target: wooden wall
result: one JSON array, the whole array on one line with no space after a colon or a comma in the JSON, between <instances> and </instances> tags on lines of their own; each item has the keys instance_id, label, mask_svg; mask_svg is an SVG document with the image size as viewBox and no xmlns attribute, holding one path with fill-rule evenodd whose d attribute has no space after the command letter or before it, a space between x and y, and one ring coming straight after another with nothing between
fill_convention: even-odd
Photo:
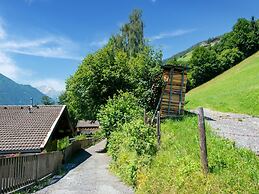
<instances>
[{"instance_id":1,"label":"wooden wall","mask_svg":"<svg viewBox=\"0 0 259 194\"><path fill-rule=\"evenodd\" d=\"M186 68L182 67L179 67L173 66L171 67L166 67L163 72L163 78L165 82L165 85L161 96L160 109L161 117L172 117L182 115L184 111L185 96L186 90L187 76L187 72Z\"/></svg>"}]
</instances>

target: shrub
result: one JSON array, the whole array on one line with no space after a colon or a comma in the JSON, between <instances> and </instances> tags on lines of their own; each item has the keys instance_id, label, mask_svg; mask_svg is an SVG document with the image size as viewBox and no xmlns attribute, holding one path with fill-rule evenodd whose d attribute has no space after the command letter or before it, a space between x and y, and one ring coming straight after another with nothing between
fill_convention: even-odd
<instances>
[{"instance_id":1,"label":"shrub","mask_svg":"<svg viewBox=\"0 0 259 194\"><path fill-rule=\"evenodd\" d=\"M62 150L63 150L69 146L70 145L69 141L69 137L64 137L64 138L57 141L57 150L61 151Z\"/></svg>"},{"instance_id":2,"label":"shrub","mask_svg":"<svg viewBox=\"0 0 259 194\"><path fill-rule=\"evenodd\" d=\"M138 105L138 101L137 100L132 94L127 92L125 93L120 92L120 94L118 95L114 95L113 99L109 99L106 105L101 107L100 111L97 116L103 131L105 132L105 135L108 139L112 132L118 130L120 126L127 122L129 122L135 118L137 118L141 113L141 109Z\"/></svg>"},{"instance_id":3,"label":"shrub","mask_svg":"<svg viewBox=\"0 0 259 194\"><path fill-rule=\"evenodd\" d=\"M80 134L80 135L75 136L75 140L77 140L75 141L84 140L88 137L84 134Z\"/></svg>"},{"instance_id":4,"label":"shrub","mask_svg":"<svg viewBox=\"0 0 259 194\"><path fill-rule=\"evenodd\" d=\"M152 160L152 156L156 154L157 149L156 142L156 136L155 129L149 126L144 125L143 120L137 119L130 122L126 123L120 127L120 130L113 132L110 138L110 142L108 148L108 153L112 156L113 160L111 164L111 168L117 175L121 177L123 181L133 186L136 186L139 170L150 165Z\"/></svg>"}]
</instances>

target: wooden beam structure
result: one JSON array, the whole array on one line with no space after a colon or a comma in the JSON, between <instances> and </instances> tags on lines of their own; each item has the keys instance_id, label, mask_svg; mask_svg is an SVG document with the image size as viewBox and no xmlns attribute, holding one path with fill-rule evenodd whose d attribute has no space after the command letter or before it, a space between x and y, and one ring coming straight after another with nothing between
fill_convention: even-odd
<instances>
[{"instance_id":1,"label":"wooden beam structure","mask_svg":"<svg viewBox=\"0 0 259 194\"><path fill-rule=\"evenodd\" d=\"M183 115L184 111L185 98L187 79L187 68L182 66L178 66L168 65L163 67L163 77L165 84L165 85L162 91L161 97L157 106L157 107L156 113L159 110L162 118L169 117L177 117Z\"/></svg>"}]
</instances>

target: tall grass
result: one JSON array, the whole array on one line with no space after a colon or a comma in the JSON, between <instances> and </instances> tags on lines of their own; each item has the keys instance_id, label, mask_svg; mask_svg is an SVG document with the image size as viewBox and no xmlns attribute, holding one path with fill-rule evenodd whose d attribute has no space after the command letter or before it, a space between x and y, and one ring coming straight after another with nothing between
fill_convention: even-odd
<instances>
[{"instance_id":1,"label":"tall grass","mask_svg":"<svg viewBox=\"0 0 259 194\"><path fill-rule=\"evenodd\" d=\"M196 193L200 194L205 193L259 193L259 161L255 154L250 151L243 149L237 149L234 145L234 143L215 136L207 125L207 140L208 152L209 170L210 172L207 177L203 175L200 164L198 131L197 126L197 117L186 117L181 120L176 121L168 120L162 125L162 142L160 150L153 160L151 166L138 172L137 193Z\"/></svg>"}]
</instances>

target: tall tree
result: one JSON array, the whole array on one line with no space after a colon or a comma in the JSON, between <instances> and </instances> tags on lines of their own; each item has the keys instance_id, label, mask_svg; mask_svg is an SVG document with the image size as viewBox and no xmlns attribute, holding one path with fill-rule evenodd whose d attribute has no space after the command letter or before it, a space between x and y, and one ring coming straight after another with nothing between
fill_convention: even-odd
<instances>
[{"instance_id":1,"label":"tall tree","mask_svg":"<svg viewBox=\"0 0 259 194\"><path fill-rule=\"evenodd\" d=\"M133 10L133 11L129 17L129 22L123 25L120 29L121 33L113 37L115 43L118 48L122 49L130 55L128 56L136 56L136 54L142 50L144 45L144 24L142 20L142 11L140 10Z\"/></svg>"},{"instance_id":2,"label":"tall tree","mask_svg":"<svg viewBox=\"0 0 259 194\"><path fill-rule=\"evenodd\" d=\"M99 49L96 53L88 55L82 62L75 74L68 79L66 83L66 90L59 100L67 105L72 117L76 119L96 119L96 115L102 105L106 103L109 98L111 98L120 91L130 91L135 95L143 107L144 106L150 110L153 105L154 99L157 95L151 89L160 71L160 65L162 62L162 57L161 52L155 51L148 45L144 45L143 28L143 23L141 19L141 11L136 10L131 14L129 23L125 24L120 34L111 37L108 43L103 48Z\"/></svg>"}]
</instances>

